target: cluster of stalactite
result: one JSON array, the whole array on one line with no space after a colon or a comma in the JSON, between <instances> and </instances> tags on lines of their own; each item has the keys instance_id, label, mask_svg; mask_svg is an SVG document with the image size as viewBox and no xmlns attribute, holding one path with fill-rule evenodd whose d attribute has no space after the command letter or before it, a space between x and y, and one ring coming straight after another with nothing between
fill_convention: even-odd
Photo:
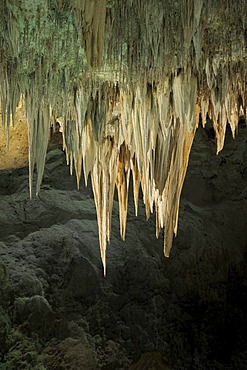
<instances>
[{"instance_id":1,"label":"cluster of stalactite","mask_svg":"<svg viewBox=\"0 0 247 370\"><path fill-rule=\"evenodd\" d=\"M180 195L187 168L191 146L200 117L204 126L208 117L212 119L216 135L217 153L223 148L226 127L229 122L234 137L240 115L246 115L246 85L247 5L245 0L166 0L107 0L24 0L20 2L13 0L0 0L0 87L2 119L8 133L10 125L14 123L16 107L20 101L25 102L29 133L30 195L33 193L33 173L37 170L36 193L40 190L51 126L60 121L68 164L75 170L79 187L82 172L86 181L91 176L98 221L101 256L105 270L106 262L106 248L111 232L111 217L115 187L118 191L121 238L125 239L130 176L132 172L135 203L137 214L139 190L141 186L147 216L156 211L156 236L164 227L164 254L169 255L173 237L177 230Z\"/></svg>"}]
</instances>

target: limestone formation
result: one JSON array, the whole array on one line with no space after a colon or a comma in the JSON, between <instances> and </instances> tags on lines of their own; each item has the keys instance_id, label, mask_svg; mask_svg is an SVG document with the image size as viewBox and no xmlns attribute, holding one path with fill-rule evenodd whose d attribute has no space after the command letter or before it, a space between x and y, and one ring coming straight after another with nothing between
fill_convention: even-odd
<instances>
[{"instance_id":1,"label":"limestone formation","mask_svg":"<svg viewBox=\"0 0 247 370\"><path fill-rule=\"evenodd\" d=\"M71 171L75 170L79 187L82 172L86 181L91 175L97 213L101 256L106 267L106 246L110 239L112 207L115 185L118 189L121 238L125 238L129 187L131 172L133 177L135 205L141 188L147 217L156 210L156 236L165 227L164 254L169 255L173 237L177 232L180 195L187 168L191 146L200 117L204 126L208 115L212 119L217 141L217 154L223 147L227 123L229 123L234 137L237 128L239 115L246 116L246 82L247 4L245 0L229 0L225 1L203 0L134 0L24 0L20 3L13 0L2 0L0 6L0 88L2 119L8 139L18 104L25 104L29 135L29 158L30 194L33 194L33 172L37 170L36 194L40 190L51 126L55 126L57 119L61 117L64 148Z\"/></svg>"}]
</instances>

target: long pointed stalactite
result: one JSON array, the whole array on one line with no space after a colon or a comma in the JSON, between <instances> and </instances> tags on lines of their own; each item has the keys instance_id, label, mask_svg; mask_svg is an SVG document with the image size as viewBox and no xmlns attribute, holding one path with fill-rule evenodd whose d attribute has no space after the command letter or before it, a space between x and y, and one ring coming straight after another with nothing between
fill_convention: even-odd
<instances>
[{"instance_id":1,"label":"long pointed stalactite","mask_svg":"<svg viewBox=\"0 0 247 370\"><path fill-rule=\"evenodd\" d=\"M0 86L2 121L8 138L9 128L14 122L15 113L18 103L25 104L29 131L29 158L30 194L33 195L33 173L37 170L36 193L40 190L51 126L60 123L68 165L75 170L79 187L82 173L86 182L91 175L97 214L101 255L106 273L106 247L110 239L112 210L115 185L118 191L120 228L121 238L125 238L130 177L132 173L134 198L137 215L139 191L141 186L147 217L156 211L156 237L164 227L164 255L169 256L173 235L177 233L179 202L193 140L200 117L204 126L208 117L212 119L217 141L217 154L223 147L227 123L229 123L234 137L237 128L239 115L246 116L247 5L245 0L214 1L210 0L146 0L24 0L20 3L13 0L2 0L0 6Z\"/></svg>"}]
</instances>

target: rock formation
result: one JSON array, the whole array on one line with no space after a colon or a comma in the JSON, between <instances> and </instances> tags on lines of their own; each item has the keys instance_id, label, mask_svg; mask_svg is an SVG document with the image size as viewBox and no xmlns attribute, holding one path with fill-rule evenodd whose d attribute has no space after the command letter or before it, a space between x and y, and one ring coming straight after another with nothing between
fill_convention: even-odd
<instances>
[{"instance_id":1,"label":"rock formation","mask_svg":"<svg viewBox=\"0 0 247 370\"><path fill-rule=\"evenodd\" d=\"M223 147L227 123L229 123L234 137L237 128L239 115L246 115L246 26L247 6L244 0L213 1L193 0L143 1L124 0L120 2L116 0L26 0L19 2L12 0L2 0L0 7L0 88L2 119L9 146L10 128L14 121L18 104L25 105L29 143L29 179L30 195L33 195L34 171L37 170L36 193L40 190L51 127L60 119L64 148L71 171L75 170L79 188L82 171L86 183L91 175L98 221L101 256L105 270L106 264L106 246L110 239L112 206L115 186L118 190L121 238L125 238L130 174L132 171L135 205L141 187L147 218L155 209L156 215L156 236L165 227L164 254L169 255L174 233L177 234L179 202L192 144L200 115L204 126L208 115L212 119L217 143L217 154Z\"/></svg>"},{"instance_id":2,"label":"rock formation","mask_svg":"<svg viewBox=\"0 0 247 370\"><path fill-rule=\"evenodd\" d=\"M70 176L61 144L56 148L54 135L47 154L43 180L38 197L29 198L28 184L28 167L0 171L0 368L19 370L64 370L68 369L85 370L169 369L178 370L245 370L247 361L246 307L247 303L247 235L246 228L247 206L247 129L244 123L240 123L238 137L233 141L230 128L226 129L226 145L220 154L215 156L215 140L208 120L205 130L199 125L192 147L188 169L181 198L179 232L168 259L163 258L162 239L154 240L156 216L151 214L149 221L145 221L145 207L140 196L138 204L139 218L135 217L135 205L131 195L128 204L128 231L124 242L119 239L118 203L116 193L113 200L111 243L107 250L107 278L103 277L98 241L97 222L90 178L87 189L83 184L77 192L75 176Z\"/></svg>"}]
</instances>

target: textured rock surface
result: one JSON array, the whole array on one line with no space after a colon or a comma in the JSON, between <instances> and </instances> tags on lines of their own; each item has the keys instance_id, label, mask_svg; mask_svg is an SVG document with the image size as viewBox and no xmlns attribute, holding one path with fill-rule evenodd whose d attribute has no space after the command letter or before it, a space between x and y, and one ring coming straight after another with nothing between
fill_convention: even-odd
<instances>
[{"instance_id":1,"label":"textured rock surface","mask_svg":"<svg viewBox=\"0 0 247 370\"><path fill-rule=\"evenodd\" d=\"M26 119L25 111L25 107L21 104L19 104L15 117L15 126L10 125L9 132L7 135L7 131L4 127L2 120L2 113L1 102L0 104L0 154L1 158L0 163L0 170L6 169L10 169L22 167L28 164L29 143L28 142L28 127ZM7 151L7 148L7 137L9 137L9 147Z\"/></svg>"},{"instance_id":2,"label":"textured rock surface","mask_svg":"<svg viewBox=\"0 0 247 370\"><path fill-rule=\"evenodd\" d=\"M107 277L103 279L103 272L99 249L96 215L92 191L83 186L77 192L75 177L71 177L62 151L54 148L48 153L44 180L39 196L30 200L28 186L28 168L0 172L0 354L1 358L0 369L88 369L139 369L144 369L149 362L149 369L246 369L247 360L246 339L247 271L246 255L247 237L246 225L247 209L247 163L246 128L243 124L235 141L227 134L225 149L215 157L215 142L210 133L210 129L198 129L193 147L181 202L178 234L169 259L163 258L163 240L154 240L155 215L147 222L143 221L144 209L141 201L139 205L140 217L136 218L133 203L130 199L126 241L120 241L117 200L114 200L111 244L107 251Z\"/></svg>"},{"instance_id":3,"label":"textured rock surface","mask_svg":"<svg viewBox=\"0 0 247 370\"><path fill-rule=\"evenodd\" d=\"M171 368L165 363L161 353L159 352L147 352L141 356L141 358L130 366L129 370L170 370Z\"/></svg>"}]
</instances>

